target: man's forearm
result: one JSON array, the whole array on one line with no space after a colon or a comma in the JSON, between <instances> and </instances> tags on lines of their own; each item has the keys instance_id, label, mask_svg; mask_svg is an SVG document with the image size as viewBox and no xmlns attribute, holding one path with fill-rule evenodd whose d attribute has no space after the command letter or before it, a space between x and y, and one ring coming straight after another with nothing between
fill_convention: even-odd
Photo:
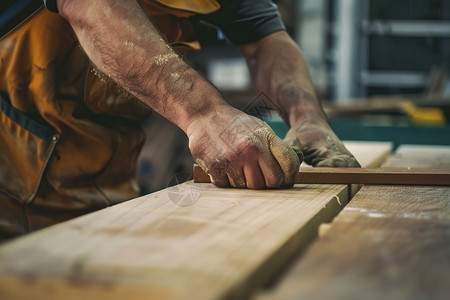
<instances>
[{"instance_id":1,"label":"man's forearm","mask_svg":"<svg viewBox=\"0 0 450 300\"><path fill-rule=\"evenodd\" d=\"M268 94L272 101L276 102L277 106L283 110L281 113L288 123L292 126L297 122L305 120L326 121L326 117L315 94L306 63L300 50L286 32L282 31L268 36L257 42L241 46L241 50L246 58L255 84L257 89Z\"/></svg>"},{"instance_id":2,"label":"man's forearm","mask_svg":"<svg viewBox=\"0 0 450 300\"><path fill-rule=\"evenodd\" d=\"M145 14L136 1L124 0L119 1L103 0L94 1L88 0L69 1L65 0L58 0L59 13L69 21L86 53L97 68L126 90L185 131L187 127L198 114L203 114L214 110L214 106L224 104L217 91L212 86L190 67L171 49Z\"/></svg>"}]
</instances>

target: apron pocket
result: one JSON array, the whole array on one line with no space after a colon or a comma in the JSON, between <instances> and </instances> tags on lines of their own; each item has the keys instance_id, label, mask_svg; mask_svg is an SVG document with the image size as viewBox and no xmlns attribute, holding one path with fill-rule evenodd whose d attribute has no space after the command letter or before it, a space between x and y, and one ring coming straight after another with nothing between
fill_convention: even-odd
<instances>
[{"instance_id":1,"label":"apron pocket","mask_svg":"<svg viewBox=\"0 0 450 300\"><path fill-rule=\"evenodd\" d=\"M60 135L53 129L37 122L22 113L16 109L0 95L0 193L13 198L23 204L30 203L34 198L38 190L44 171Z\"/></svg>"}]
</instances>

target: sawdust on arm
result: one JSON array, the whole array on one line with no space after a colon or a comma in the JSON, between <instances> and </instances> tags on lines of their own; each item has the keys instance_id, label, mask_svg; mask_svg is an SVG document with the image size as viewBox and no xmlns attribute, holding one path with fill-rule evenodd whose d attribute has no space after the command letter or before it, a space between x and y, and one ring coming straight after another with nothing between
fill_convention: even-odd
<instances>
[{"instance_id":1,"label":"sawdust on arm","mask_svg":"<svg viewBox=\"0 0 450 300\"><path fill-rule=\"evenodd\" d=\"M122 0L116 1L100 0L96 1L82 0L73 1L63 0L58 0L58 7L60 14L68 20L79 40L81 45L98 70L103 73L127 91L150 107L155 111L185 130L190 122L205 110L210 110L215 106L225 105L216 89L207 82L180 57L166 42L136 1L128 1Z\"/></svg>"}]
</instances>

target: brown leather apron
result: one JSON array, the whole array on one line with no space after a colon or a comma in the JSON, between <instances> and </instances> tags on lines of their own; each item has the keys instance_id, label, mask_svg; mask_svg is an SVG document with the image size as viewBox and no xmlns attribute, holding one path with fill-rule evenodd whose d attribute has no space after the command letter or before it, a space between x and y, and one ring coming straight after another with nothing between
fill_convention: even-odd
<instances>
[{"instance_id":1,"label":"brown leather apron","mask_svg":"<svg viewBox=\"0 0 450 300\"><path fill-rule=\"evenodd\" d=\"M54 224L138 196L138 190L135 180L135 168L138 155L145 138L139 123L151 111L142 109L137 100L124 93L114 84L103 79L96 73L79 44L69 24L61 17L42 8L19 26L0 40L0 92L2 96L0 115L0 238L18 235ZM198 50L199 46L194 36L188 17L198 13L211 13L219 8L218 2L211 0L181 1L177 0L166 0L154 1L139 1L154 23L172 45L182 53L191 48Z\"/></svg>"}]
</instances>

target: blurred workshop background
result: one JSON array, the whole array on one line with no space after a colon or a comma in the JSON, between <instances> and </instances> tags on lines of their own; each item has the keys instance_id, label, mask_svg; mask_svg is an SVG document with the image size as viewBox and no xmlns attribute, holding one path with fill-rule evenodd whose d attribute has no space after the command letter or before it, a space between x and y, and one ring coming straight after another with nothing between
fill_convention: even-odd
<instances>
[{"instance_id":1,"label":"blurred workshop background","mask_svg":"<svg viewBox=\"0 0 450 300\"><path fill-rule=\"evenodd\" d=\"M447 70L450 65L450 0L279 0L275 2L278 6L288 31L304 52L317 93L329 117L331 125L342 140L380 141L391 141L394 145L409 144L450 145L450 77ZM252 88L245 62L236 48L228 44L218 30L206 24L197 24L196 29L202 45L201 52L190 52L187 57L191 64L202 73L221 90L225 98L234 105L244 110L260 97ZM182 132L155 115L146 122L149 143L144 147L139 164L139 183L144 194L184 180L189 177L193 162L187 149L187 140ZM283 137L287 130L287 126L276 113L267 113L263 115L279 136Z\"/></svg>"}]
</instances>

